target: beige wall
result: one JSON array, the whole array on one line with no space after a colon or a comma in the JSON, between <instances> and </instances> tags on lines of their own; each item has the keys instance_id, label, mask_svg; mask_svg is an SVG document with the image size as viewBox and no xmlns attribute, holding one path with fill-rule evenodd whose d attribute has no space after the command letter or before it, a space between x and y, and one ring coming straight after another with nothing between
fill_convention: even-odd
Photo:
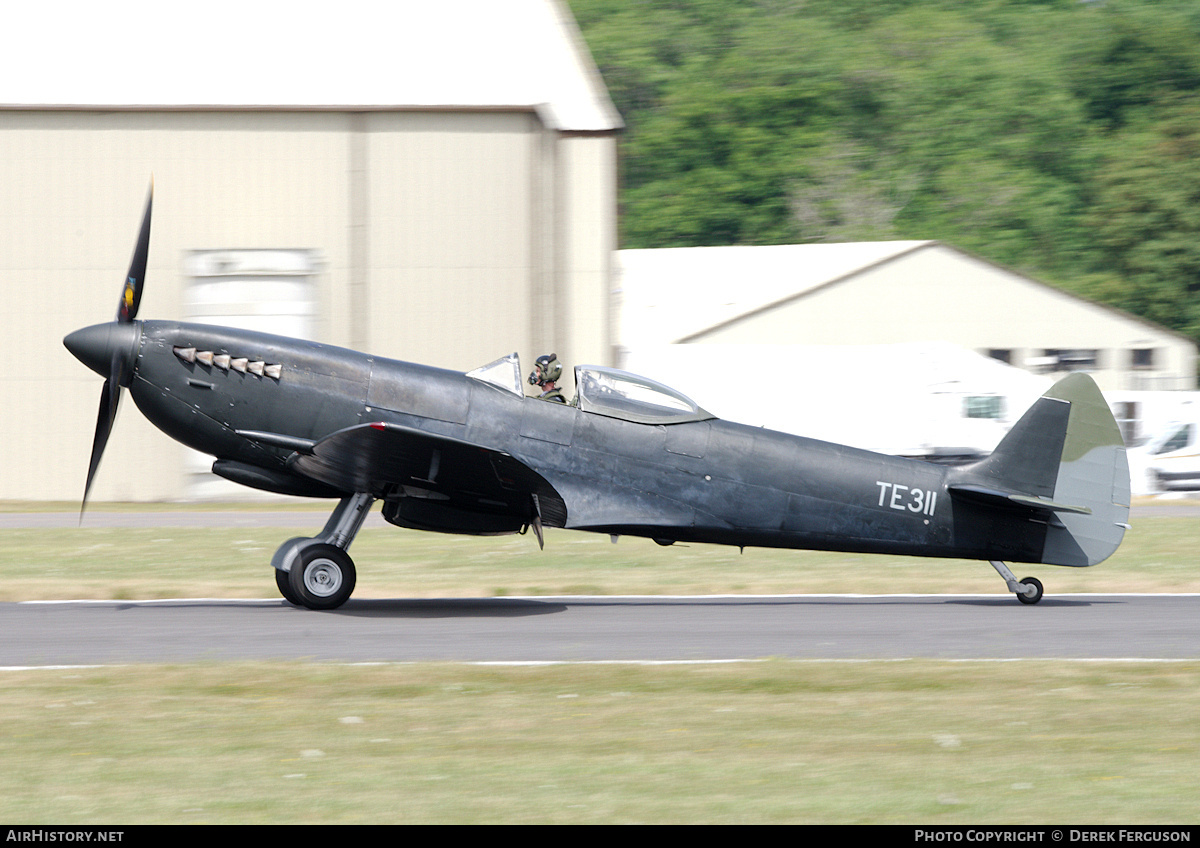
<instances>
[{"instance_id":1,"label":"beige wall","mask_svg":"<svg viewBox=\"0 0 1200 848\"><path fill-rule=\"evenodd\" d=\"M428 114L387 114L369 116L370 222L370 263L369 348L380 355L466 370L529 345L528 302L532 269L531 236L542 225L533 202L534 151L540 134L533 117L525 114L487 114L467 116Z\"/></svg>"},{"instance_id":2,"label":"beige wall","mask_svg":"<svg viewBox=\"0 0 1200 848\"><path fill-rule=\"evenodd\" d=\"M613 364L615 360L615 334L611 295L613 269L617 244L616 219L607 200L617 195L617 172L616 149L606 137L576 136L564 139L560 146L563 172L573 175L564 186L561 219L567 227L563 235L564 251L568 259L563 275L566 286L562 310L560 354L569 372L577 364Z\"/></svg>"},{"instance_id":3,"label":"beige wall","mask_svg":"<svg viewBox=\"0 0 1200 848\"><path fill-rule=\"evenodd\" d=\"M316 335L324 341L465 370L518 349L527 365L550 340L532 316L531 299L542 290L563 329L562 345L592 360L610 360L606 323L595 318L606 302L608 252L616 227L612 136L566 137L546 131L533 113L139 112L112 113L0 111L0 284L8 299L0 330L0 499L73 500L81 496L102 382L62 348L61 338L76 328L112 319L152 173L155 181L155 215L142 318L180 318L184 255L190 250L230 248L301 248L321 251ZM157 500L181 497L182 448L144 422L127 393L93 490L95 500Z\"/></svg>"},{"instance_id":4,"label":"beige wall","mask_svg":"<svg viewBox=\"0 0 1200 848\"><path fill-rule=\"evenodd\" d=\"M946 247L934 244L787 302L693 337L693 342L829 344L881 344L934 340L946 341L986 352L989 348L1016 349L1015 365L1047 348L1101 350L1100 370L1093 373L1102 389L1127 389L1128 375L1122 373L1130 349L1150 347L1158 351L1163 375L1186 382L1195 380L1195 348L1184 339L1117 312L1092 304ZM1192 385L1169 384L1161 388L1188 388ZM1122 361L1114 361L1114 350Z\"/></svg>"}]
</instances>

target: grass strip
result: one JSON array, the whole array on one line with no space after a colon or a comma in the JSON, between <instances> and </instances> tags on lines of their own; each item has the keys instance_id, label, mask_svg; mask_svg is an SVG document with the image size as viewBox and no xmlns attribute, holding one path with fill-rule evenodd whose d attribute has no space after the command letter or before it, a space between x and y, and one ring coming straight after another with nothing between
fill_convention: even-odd
<instances>
[{"instance_id":1,"label":"grass strip","mask_svg":"<svg viewBox=\"0 0 1200 848\"><path fill-rule=\"evenodd\" d=\"M145 666L0 672L4 769L0 770L0 818L31 823L924 823L1195 823L1200 817L1193 781L1200 748L1200 663L933 662L816 663L775 660L758 663L692 666L572 665L509 667L446 665L349 666L288 664Z\"/></svg>"}]
</instances>

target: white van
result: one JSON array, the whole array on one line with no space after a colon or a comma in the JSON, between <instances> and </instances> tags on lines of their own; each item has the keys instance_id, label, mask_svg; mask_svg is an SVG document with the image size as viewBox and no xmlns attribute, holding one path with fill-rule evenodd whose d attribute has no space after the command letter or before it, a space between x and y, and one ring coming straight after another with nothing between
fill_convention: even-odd
<instances>
[{"instance_id":1,"label":"white van","mask_svg":"<svg viewBox=\"0 0 1200 848\"><path fill-rule=\"evenodd\" d=\"M1146 468L1147 483L1156 491L1200 489L1200 421L1174 422L1138 449Z\"/></svg>"}]
</instances>

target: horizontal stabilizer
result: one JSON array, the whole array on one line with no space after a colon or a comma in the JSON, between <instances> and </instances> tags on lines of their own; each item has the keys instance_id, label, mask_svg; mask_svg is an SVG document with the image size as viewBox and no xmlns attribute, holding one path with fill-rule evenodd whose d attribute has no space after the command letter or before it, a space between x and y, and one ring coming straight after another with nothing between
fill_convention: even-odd
<instances>
[{"instance_id":1,"label":"horizontal stabilizer","mask_svg":"<svg viewBox=\"0 0 1200 848\"><path fill-rule=\"evenodd\" d=\"M1086 515L1090 515L1093 511L1091 507L1066 504L1057 502L1045 497L1004 491L968 484L951 484L948 488L952 494L959 494L982 501L995 503L1000 505L1009 504L1051 512L1066 512Z\"/></svg>"}]
</instances>

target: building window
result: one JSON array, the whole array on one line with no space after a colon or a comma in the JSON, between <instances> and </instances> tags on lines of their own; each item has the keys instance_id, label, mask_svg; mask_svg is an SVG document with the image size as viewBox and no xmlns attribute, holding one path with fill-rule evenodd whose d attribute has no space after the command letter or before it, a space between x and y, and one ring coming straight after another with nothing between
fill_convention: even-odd
<instances>
[{"instance_id":1,"label":"building window","mask_svg":"<svg viewBox=\"0 0 1200 848\"><path fill-rule=\"evenodd\" d=\"M965 418L974 419L981 419L998 420L1004 417L1004 398L1000 396L990 396L967 396L963 398L964 403L963 414Z\"/></svg>"},{"instance_id":2,"label":"building window","mask_svg":"<svg viewBox=\"0 0 1200 848\"><path fill-rule=\"evenodd\" d=\"M1143 348L1131 350L1131 365L1133 369L1142 370L1149 370L1154 368L1155 364L1155 350L1151 348Z\"/></svg>"},{"instance_id":3,"label":"building window","mask_svg":"<svg viewBox=\"0 0 1200 848\"><path fill-rule=\"evenodd\" d=\"M1043 357L1040 361L1046 371L1052 372L1095 371L1099 366L1099 349L1044 349Z\"/></svg>"}]
</instances>

